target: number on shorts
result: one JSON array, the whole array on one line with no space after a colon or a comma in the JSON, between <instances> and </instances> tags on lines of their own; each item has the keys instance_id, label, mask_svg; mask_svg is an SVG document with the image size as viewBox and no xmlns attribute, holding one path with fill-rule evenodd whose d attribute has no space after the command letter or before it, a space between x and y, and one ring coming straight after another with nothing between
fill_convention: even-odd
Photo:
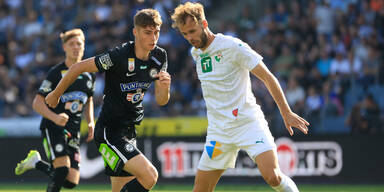
<instances>
[{"instance_id":1,"label":"number on shorts","mask_svg":"<svg viewBox=\"0 0 384 192\"><path fill-rule=\"evenodd\" d=\"M99 151L102 155L104 160L112 170L115 170L117 162L118 162L119 158L114 151L107 146L107 144L102 143L99 148Z\"/></svg>"}]
</instances>

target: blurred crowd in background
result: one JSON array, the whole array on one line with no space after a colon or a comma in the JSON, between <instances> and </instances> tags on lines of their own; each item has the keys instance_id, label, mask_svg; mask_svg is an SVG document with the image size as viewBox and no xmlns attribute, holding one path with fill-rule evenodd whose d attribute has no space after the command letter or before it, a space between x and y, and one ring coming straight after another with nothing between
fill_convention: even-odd
<instances>
[{"instance_id":1,"label":"blurred crowd in background","mask_svg":"<svg viewBox=\"0 0 384 192\"><path fill-rule=\"evenodd\" d=\"M310 120L313 133L332 133L373 134L384 132L384 14L384 0L317 0L263 1L264 7L254 9L262 1L232 1L206 0L200 2L204 5L208 21L217 24L211 27L214 33L221 33L239 38L246 42L255 50L264 57L263 61L279 80L292 110ZM86 40L84 59L96 55L127 41L133 41L133 17L137 10L144 8L155 8L162 14L163 22L158 45L165 48L168 53L169 66L168 71L172 76L171 97L169 104L163 107L158 107L155 102L153 88L144 96L145 117L206 116L205 106L195 68L195 64L190 56L190 46L177 31L171 27L170 15L175 7L184 0L74 0L0 0L0 118L39 116L32 109L31 105L37 90L50 67L65 60L58 33L74 28L80 28L85 32ZM274 134L286 134L278 109L262 82L252 77L252 87L255 95L264 112ZM94 97L97 112L102 101L104 82L103 74L97 73L96 88ZM223 18L214 12L240 3L242 10L232 13L231 19Z\"/></svg>"}]
</instances>

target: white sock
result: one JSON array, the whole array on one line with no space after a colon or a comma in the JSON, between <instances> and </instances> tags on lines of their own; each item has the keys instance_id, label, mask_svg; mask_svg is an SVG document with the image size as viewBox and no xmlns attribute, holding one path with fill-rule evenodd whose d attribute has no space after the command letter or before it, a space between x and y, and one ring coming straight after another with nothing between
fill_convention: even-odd
<instances>
[{"instance_id":1,"label":"white sock","mask_svg":"<svg viewBox=\"0 0 384 192\"><path fill-rule=\"evenodd\" d=\"M299 191L296 185L293 181L292 179L287 176L283 174L281 174L282 179L279 185L274 187L272 186L273 189L278 192L299 192Z\"/></svg>"}]
</instances>

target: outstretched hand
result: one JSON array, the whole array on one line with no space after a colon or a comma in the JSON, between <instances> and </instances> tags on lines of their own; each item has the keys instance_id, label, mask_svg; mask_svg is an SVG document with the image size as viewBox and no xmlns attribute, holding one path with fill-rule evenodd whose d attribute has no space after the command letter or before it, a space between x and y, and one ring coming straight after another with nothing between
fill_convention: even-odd
<instances>
[{"instance_id":1,"label":"outstretched hand","mask_svg":"<svg viewBox=\"0 0 384 192\"><path fill-rule=\"evenodd\" d=\"M284 123L290 135L292 136L294 132L292 128L293 127L297 128L298 129L305 134L309 133L308 132L308 126L310 125L305 119L292 112L288 113L283 115Z\"/></svg>"}]
</instances>

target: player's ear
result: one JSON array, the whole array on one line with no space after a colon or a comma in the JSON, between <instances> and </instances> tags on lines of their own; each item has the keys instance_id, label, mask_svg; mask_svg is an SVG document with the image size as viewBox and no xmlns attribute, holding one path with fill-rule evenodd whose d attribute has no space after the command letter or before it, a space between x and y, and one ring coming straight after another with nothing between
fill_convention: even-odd
<instances>
[{"instance_id":1,"label":"player's ear","mask_svg":"<svg viewBox=\"0 0 384 192\"><path fill-rule=\"evenodd\" d=\"M136 38L137 35L137 30L135 26L133 29L133 33Z\"/></svg>"},{"instance_id":2,"label":"player's ear","mask_svg":"<svg viewBox=\"0 0 384 192\"><path fill-rule=\"evenodd\" d=\"M63 43L62 46L62 50L65 51L65 43Z\"/></svg>"}]
</instances>

